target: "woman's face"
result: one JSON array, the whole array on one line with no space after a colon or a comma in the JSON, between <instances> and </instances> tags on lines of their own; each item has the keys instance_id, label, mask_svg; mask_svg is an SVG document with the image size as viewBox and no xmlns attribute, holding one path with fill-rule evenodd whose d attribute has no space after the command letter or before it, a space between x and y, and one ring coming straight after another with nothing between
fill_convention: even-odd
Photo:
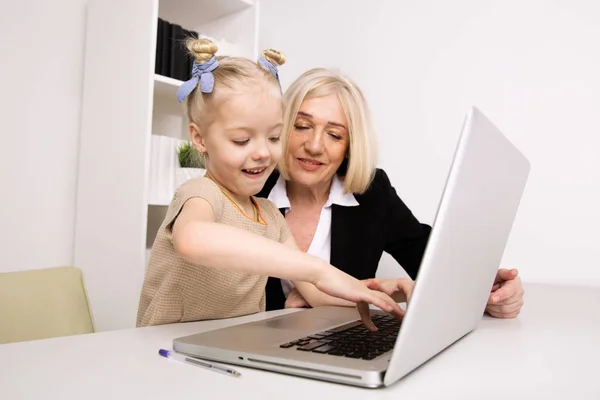
<instances>
[{"instance_id":1,"label":"woman's face","mask_svg":"<svg viewBox=\"0 0 600 400\"><path fill-rule=\"evenodd\" d=\"M301 105L292 129L286 160L291 180L306 187L316 187L330 183L334 175L343 161L349 146L349 135L347 121L339 100L336 94L332 94L325 96L305 99Z\"/></svg>"}]
</instances>

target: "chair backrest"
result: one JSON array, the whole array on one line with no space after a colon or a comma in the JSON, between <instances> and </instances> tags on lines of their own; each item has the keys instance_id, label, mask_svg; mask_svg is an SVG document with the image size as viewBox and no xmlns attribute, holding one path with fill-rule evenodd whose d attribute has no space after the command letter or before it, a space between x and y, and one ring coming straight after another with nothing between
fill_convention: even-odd
<instances>
[{"instance_id":1,"label":"chair backrest","mask_svg":"<svg viewBox=\"0 0 600 400\"><path fill-rule=\"evenodd\" d=\"M58 267L46 269L0 273L0 343L6 343L80 334L93 333L94 327L86 292L81 271L73 267Z\"/></svg>"}]
</instances>

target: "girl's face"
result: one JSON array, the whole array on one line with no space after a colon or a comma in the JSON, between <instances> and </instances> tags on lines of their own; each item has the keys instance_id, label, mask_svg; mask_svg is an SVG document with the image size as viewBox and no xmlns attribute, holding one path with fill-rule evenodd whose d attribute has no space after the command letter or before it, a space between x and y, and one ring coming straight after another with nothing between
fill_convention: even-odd
<instances>
[{"instance_id":1,"label":"girl's face","mask_svg":"<svg viewBox=\"0 0 600 400\"><path fill-rule=\"evenodd\" d=\"M329 184L346 156L349 146L349 135L347 121L339 100L336 94L331 94L326 96L306 99L302 102L290 135L290 140L286 158L286 162L291 180L306 187L318 187Z\"/></svg>"},{"instance_id":2,"label":"girl's face","mask_svg":"<svg viewBox=\"0 0 600 400\"><path fill-rule=\"evenodd\" d=\"M226 93L227 97L216 107L213 121L205 131L201 131L193 140L199 150L205 152L207 171L217 182L234 195L242 199L259 192L274 169L281 156L280 136L282 131L282 100L280 94L267 84L257 84L236 92Z\"/></svg>"}]
</instances>

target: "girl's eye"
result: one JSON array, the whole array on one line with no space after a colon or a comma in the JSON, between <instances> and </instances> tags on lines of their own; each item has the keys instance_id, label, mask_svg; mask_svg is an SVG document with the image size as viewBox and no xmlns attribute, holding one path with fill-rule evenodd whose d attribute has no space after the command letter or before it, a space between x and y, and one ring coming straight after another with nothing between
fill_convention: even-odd
<instances>
[{"instance_id":1,"label":"girl's eye","mask_svg":"<svg viewBox=\"0 0 600 400\"><path fill-rule=\"evenodd\" d=\"M300 125L296 125L294 126L296 130L306 130L310 128L308 126Z\"/></svg>"},{"instance_id":2,"label":"girl's eye","mask_svg":"<svg viewBox=\"0 0 600 400\"><path fill-rule=\"evenodd\" d=\"M237 145L242 146L248 143L249 141L249 139L244 139L246 140L233 140L233 143Z\"/></svg>"},{"instance_id":3,"label":"girl's eye","mask_svg":"<svg viewBox=\"0 0 600 400\"><path fill-rule=\"evenodd\" d=\"M276 143L280 141L280 137L272 137L268 139L270 140L270 141L274 143Z\"/></svg>"}]
</instances>

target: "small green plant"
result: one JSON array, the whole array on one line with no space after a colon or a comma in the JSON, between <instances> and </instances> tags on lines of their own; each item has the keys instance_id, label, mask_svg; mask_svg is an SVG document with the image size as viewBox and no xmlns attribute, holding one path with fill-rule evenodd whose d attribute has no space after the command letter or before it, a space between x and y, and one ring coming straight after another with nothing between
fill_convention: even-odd
<instances>
[{"instance_id":1,"label":"small green plant","mask_svg":"<svg viewBox=\"0 0 600 400\"><path fill-rule=\"evenodd\" d=\"M181 145L178 149L178 157L181 168L205 168L205 165L203 157L192 145L191 142L187 141Z\"/></svg>"}]
</instances>

